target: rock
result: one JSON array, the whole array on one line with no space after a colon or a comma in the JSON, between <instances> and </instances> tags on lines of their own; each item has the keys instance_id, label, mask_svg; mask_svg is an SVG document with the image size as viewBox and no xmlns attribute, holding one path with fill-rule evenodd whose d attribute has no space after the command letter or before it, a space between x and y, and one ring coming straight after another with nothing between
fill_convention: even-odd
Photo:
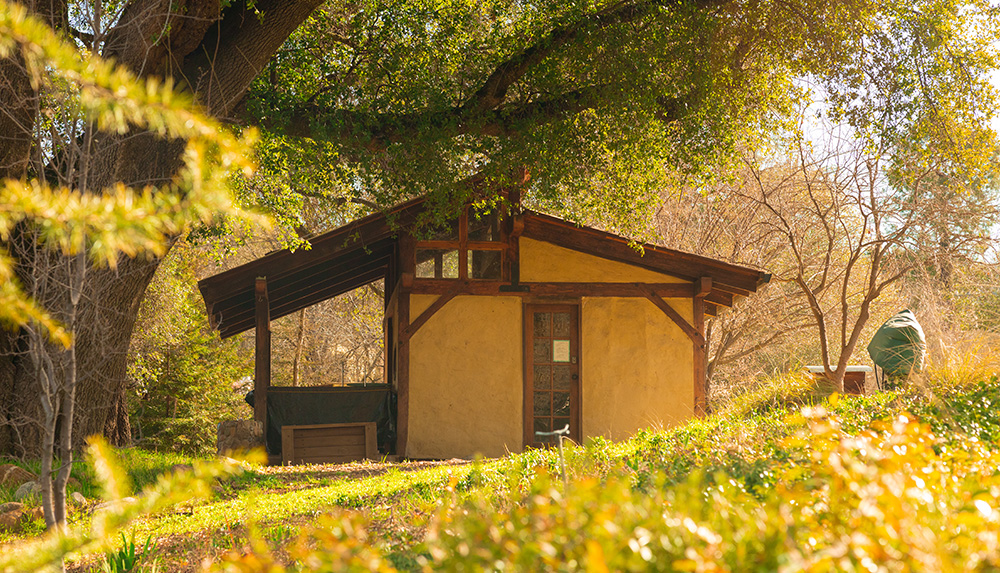
<instances>
[{"instance_id":1,"label":"rock","mask_svg":"<svg viewBox=\"0 0 1000 573\"><path fill-rule=\"evenodd\" d=\"M4 514L10 512L19 510L23 508L23 504L16 502L7 502L9 503L0 504L0 514Z\"/></svg>"},{"instance_id":2,"label":"rock","mask_svg":"<svg viewBox=\"0 0 1000 573\"><path fill-rule=\"evenodd\" d=\"M12 489L18 487L27 482L35 481L37 478L33 473L13 464L4 464L0 466L0 485L7 487Z\"/></svg>"},{"instance_id":3,"label":"rock","mask_svg":"<svg viewBox=\"0 0 1000 573\"><path fill-rule=\"evenodd\" d=\"M72 502L78 505L82 506L87 504L88 502L85 496L78 491L72 493L69 497Z\"/></svg>"},{"instance_id":4,"label":"rock","mask_svg":"<svg viewBox=\"0 0 1000 573\"><path fill-rule=\"evenodd\" d=\"M175 464L168 468L167 472L172 474L184 471L193 472L194 469L192 465L188 464Z\"/></svg>"},{"instance_id":5,"label":"rock","mask_svg":"<svg viewBox=\"0 0 1000 573\"><path fill-rule=\"evenodd\" d=\"M42 489L40 483L33 481L22 483L14 493L14 499L17 501L22 501L30 498L41 499Z\"/></svg>"},{"instance_id":6,"label":"rock","mask_svg":"<svg viewBox=\"0 0 1000 573\"><path fill-rule=\"evenodd\" d=\"M254 420L229 420L218 423L217 432L217 454L227 456L234 452L244 452L256 448L263 447L263 424Z\"/></svg>"},{"instance_id":7,"label":"rock","mask_svg":"<svg viewBox=\"0 0 1000 573\"><path fill-rule=\"evenodd\" d=\"M0 531L6 531L12 533L19 533L26 523L45 517L41 507L27 509L20 509L0 514Z\"/></svg>"}]
</instances>

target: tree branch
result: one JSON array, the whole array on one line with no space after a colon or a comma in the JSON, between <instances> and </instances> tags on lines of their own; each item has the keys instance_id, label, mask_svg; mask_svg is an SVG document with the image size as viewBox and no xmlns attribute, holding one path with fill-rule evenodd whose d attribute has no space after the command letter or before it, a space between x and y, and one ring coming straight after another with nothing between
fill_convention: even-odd
<instances>
[{"instance_id":1,"label":"tree branch","mask_svg":"<svg viewBox=\"0 0 1000 573\"><path fill-rule=\"evenodd\" d=\"M586 31L598 30L638 20L661 8L678 8L687 5L705 9L725 4L728 0L655 0L646 2L618 3L588 15L570 24L554 28L536 42L497 64L478 89L461 103L448 109L430 109L401 113L363 111L327 106L310 101L295 110L287 126L267 125L269 129L283 129L287 135L317 139L358 137L367 138L366 147L374 151L415 134L419 129L423 134L429 128L443 138L465 135L507 136L516 135L526 129L568 117L585 110L599 107L610 86L606 84L581 87L545 99L505 106L508 91L534 67L579 37ZM657 99L660 121L669 122L677 120L684 114L688 100L697 95L692 93L674 97L664 96Z\"/></svg>"}]
</instances>

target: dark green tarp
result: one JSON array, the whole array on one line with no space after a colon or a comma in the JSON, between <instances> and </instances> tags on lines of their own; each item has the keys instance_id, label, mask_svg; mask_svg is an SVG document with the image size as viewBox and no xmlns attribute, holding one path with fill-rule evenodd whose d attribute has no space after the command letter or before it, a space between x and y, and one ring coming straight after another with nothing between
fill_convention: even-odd
<instances>
[{"instance_id":1,"label":"dark green tarp","mask_svg":"<svg viewBox=\"0 0 1000 573\"><path fill-rule=\"evenodd\" d=\"M344 423L376 422L378 448L381 453L393 453L396 429L395 395L388 385L378 385L337 387L272 387L268 389L267 408L266 449L270 455L281 455L281 428L285 425L302 425Z\"/></svg>"},{"instance_id":2,"label":"dark green tarp","mask_svg":"<svg viewBox=\"0 0 1000 573\"><path fill-rule=\"evenodd\" d=\"M918 371L922 368L926 347L925 337L921 327L913 313L907 309L896 314L882 325L875 334L867 348L870 355L875 364L882 368L884 373L888 377L900 377L909 375L913 371Z\"/></svg>"}]
</instances>

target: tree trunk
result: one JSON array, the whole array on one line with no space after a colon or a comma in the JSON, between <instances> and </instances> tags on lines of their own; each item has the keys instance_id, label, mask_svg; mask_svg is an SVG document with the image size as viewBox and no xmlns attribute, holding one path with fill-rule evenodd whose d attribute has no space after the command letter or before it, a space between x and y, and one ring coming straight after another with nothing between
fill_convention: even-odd
<instances>
[{"instance_id":1,"label":"tree trunk","mask_svg":"<svg viewBox=\"0 0 1000 573\"><path fill-rule=\"evenodd\" d=\"M218 0L193 0L170 2L139 0L128 4L116 26L108 32L104 53L141 76L161 75L170 70L178 84L189 86L206 111L217 117L226 117L289 34L316 8L320 0L259 0L254 4L259 13L248 10L242 3L235 3L221 13ZM88 269L78 312L75 336L78 379L72 433L74 447L79 448L87 436L109 432L112 443L122 443L128 439L128 423L124 400L127 352L140 303L158 265L159 259L121 259L117 269ZM35 457L40 453L43 432L36 377L27 352L27 333L0 329L0 454ZM105 134L89 159L94 176L86 188L99 190L118 181L132 186L159 185L170 180L180 163L181 143L160 140L147 133L132 133L121 136ZM25 76L7 72L19 62L10 59L0 61L0 121L16 121L19 128L0 138L0 176L23 177L32 144L31 133L36 105ZM33 259L21 255L37 251L31 242L16 249L22 281L37 271ZM52 23L62 23L63 6L55 1L29 7ZM65 300L66 288L53 283L49 294L42 300ZM20 115L9 112L16 104L27 111Z\"/></svg>"}]
</instances>

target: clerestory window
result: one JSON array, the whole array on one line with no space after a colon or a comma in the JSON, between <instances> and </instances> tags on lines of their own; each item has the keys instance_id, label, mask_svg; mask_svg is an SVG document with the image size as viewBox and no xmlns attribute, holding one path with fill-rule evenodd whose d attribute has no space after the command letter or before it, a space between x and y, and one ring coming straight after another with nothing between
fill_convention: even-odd
<instances>
[{"instance_id":1,"label":"clerestory window","mask_svg":"<svg viewBox=\"0 0 1000 573\"><path fill-rule=\"evenodd\" d=\"M503 275L505 244L502 239L499 218L495 212L480 215L467 208L459 217L448 224L441 231L432 234L428 240L417 241L415 251L416 261L415 278L442 279L501 280Z\"/></svg>"}]
</instances>

